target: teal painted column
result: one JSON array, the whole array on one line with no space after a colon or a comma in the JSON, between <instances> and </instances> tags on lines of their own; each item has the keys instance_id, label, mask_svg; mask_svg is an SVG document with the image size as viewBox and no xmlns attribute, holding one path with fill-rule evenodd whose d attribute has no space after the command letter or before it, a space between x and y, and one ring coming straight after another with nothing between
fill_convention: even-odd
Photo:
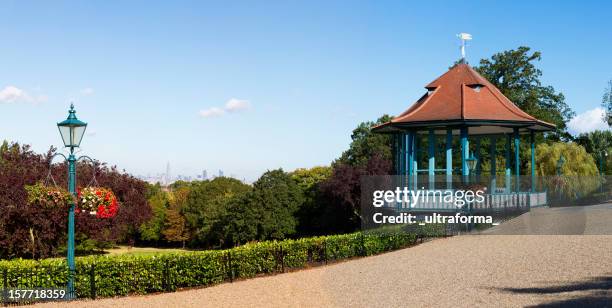
<instances>
[{"instance_id":1,"label":"teal painted column","mask_svg":"<svg viewBox=\"0 0 612 308\"><path fill-rule=\"evenodd\" d=\"M490 169L491 181L491 185L490 183L491 189L490 194L494 194L496 190L496 151L497 141L496 136L491 136L490 139L490 161L491 165Z\"/></svg>"},{"instance_id":2,"label":"teal painted column","mask_svg":"<svg viewBox=\"0 0 612 308\"><path fill-rule=\"evenodd\" d=\"M452 165L452 146L453 140L452 129L447 129L445 149L446 149L446 161L447 189L453 188L452 187L452 172L453 174Z\"/></svg>"},{"instance_id":3,"label":"teal painted column","mask_svg":"<svg viewBox=\"0 0 612 308\"><path fill-rule=\"evenodd\" d=\"M510 192L511 188L510 181L511 183L511 137L509 134L506 136L506 140L505 171L506 178L505 180L505 184L507 192Z\"/></svg>"},{"instance_id":4,"label":"teal painted column","mask_svg":"<svg viewBox=\"0 0 612 308\"><path fill-rule=\"evenodd\" d=\"M413 189L418 189L418 165L419 153L418 140L419 142L418 135L418 131L414 130L416 131L413 131L412 152L412 171Z\"/></svg>"},{"instance_id":5,"label":"teal painted column","mask_svg":"<svg viewBox=\"0 0 612 308\"><path fill-rule=\"evenodd\" d=\"M536 166L535 157L535 135L533 130L531 130L530 133L530 137L531 157L531 191L534 192L536 191L536 171L535 164Z\"/></svg>"},{"instance_id":6,"label":"teal painted column","mask_svg":"<svg viewBox=\"0 0 612 308\"><path fill-rule=\"evenodd\" d=\"M462 176L466 177L469 176L469 169L467 165L467 159L469 154L468 133L468 128L466 127L461 127L460 132L461 154L461 164Z\"/></svg>"},{"instance_id":7,"label":"teal painted column","mask_svg":"<svg viewBox=\"0 0 612 308\"><path fill-rule=\"evenodd\" d=\"M520 159L519 155L520 145L520 139L519 130L518 128L514 128L514 138L515 164L514 162L515 173L516 191L519 192L520 188Z\"/></svg>"},{"instance_id":8,"label":"teal painted column","mask_svg":"<svg viewBox=\"0 0 612 308\"><path fill-rule=\"evenodd\" d=\"M405 141L406 143L406 156L405 154L406 160L405 166L406 168L406 173L408 180L409 184L411 179L413 171L413 163L414 157L413 148L414 138L414 134L411 130L407 133L407 137ZM410 184L407 185L410 186Z\"/></svg>"},{"instance_id":9,"label":"teal painted column","mask_svg":"<svg viewBox=\"0 0 612 308\"><path fill-rule=\"evenodd\" d=\"M404 173L404 164L405 166L404 159L404 146L405 134L401 131L398 135L398 147L397 151L398 169L398 175L403 175Z\"/></svg>"},{"instance_id":10,"label":"teal painted column","mask_svg":"<svg viewBox=\"0 0 612 308\"><path fill-rule=\"evenodd\" d=\"M67 254L67 260L69 272L67 288L68 293L68 297L72 299L76 297L74 286L75 272L75 205L72 201L69 206L68 219L68 231ZM77 196L76 187L76 158L74 155L74 148L70 147L70 154L68 158L68 189L71 194L76 197Z\"/></svg>"},{"instance_id":11,"label":"teal painted column","mask_svg":"<svg viewBox=\"0 0 612 308\"><path fill-rule=\"evenodd\" d=\"M475 155L474 155L477 160L477 163L475 167L476 182L480 184L480 178L482 166L481 163L481 137L476 135L475 140Z\"/></svg>"},{"instance_id":12,"label":"teal painted column","mask_svg":"<svg viewBox=\"0 0 612 308\"><path fill-rule=\"evenodd\" d=\"M435 190L435 145L436 147L435 140L435 133L433 129L429 129L428 134L428 171L429 189L433 190L434 188Z\"/></svg>"}]
</instances>

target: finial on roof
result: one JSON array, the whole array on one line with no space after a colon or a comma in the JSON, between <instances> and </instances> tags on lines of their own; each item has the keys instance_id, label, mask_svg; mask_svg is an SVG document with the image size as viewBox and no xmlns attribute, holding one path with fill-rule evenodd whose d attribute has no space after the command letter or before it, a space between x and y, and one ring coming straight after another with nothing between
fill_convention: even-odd
<instances>
[{"instance_id":1,"label":"finial on roof","mask_svg":"<svg viewBox=\"0 0 612 308\"><path fill-rule=\"evenodd\" d=\"M466 41L471 40L472 40L472 35L468 33L462 33L464 32L457 34L457 37L460 38L461 42L461 48L460 46L461 54L461 63L467 63L466 58L465 49L466 45Z\"/></svg>"}]
</instances>

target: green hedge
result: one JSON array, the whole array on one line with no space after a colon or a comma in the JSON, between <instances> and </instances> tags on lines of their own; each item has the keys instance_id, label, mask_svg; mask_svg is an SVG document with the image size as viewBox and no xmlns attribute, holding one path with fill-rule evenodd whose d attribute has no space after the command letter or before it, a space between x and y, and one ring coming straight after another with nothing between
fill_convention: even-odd
<instances>
[{"instance_id":1,"label":"green hedge","mask_svg":"<svg viewBox=\"0 0 612 308\"><path fill-rule=\"evenodd\" d=\"M302 268L308 265L360 256L367 256L408 246L414 244L418 237L434 237L444 235L444 227L429 225L409 233L392 231L365 232L290 240L262 242L250 244L226 250L216 250L182 253L171 253L149 256L116 255L112 256L93 256L77 258L75 286L78 298L87 298L121 296L134 293L141 294L174 290L178 288L205 286L235 279L253 277L259 275L280 272L290 269ZM67 267L64 259L48 259L40 261L18 259L0 262L1 287L17 288L52 287L65 287L68 275Z\"/></svg>"}]
</instances>

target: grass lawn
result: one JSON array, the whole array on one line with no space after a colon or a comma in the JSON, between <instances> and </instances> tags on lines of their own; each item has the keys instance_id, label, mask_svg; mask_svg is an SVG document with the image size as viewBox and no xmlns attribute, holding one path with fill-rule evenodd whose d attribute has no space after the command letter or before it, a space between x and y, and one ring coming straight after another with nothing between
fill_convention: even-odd
<instances>
[{"instance_id":1,"label":"grass lawn","mask_svg":"<svg viewBox=\"0 0 612 308\"><path fill-rule=\"evenodd\" d=\"M142 247L136 247L122 246L118 246L104 251L109 255L113 255L126 254L142 256L149 255L153 255L167 253L180 253L189 252L189 250L182 249L176 248L164 248Z\"/></svg>"}]
</instances>

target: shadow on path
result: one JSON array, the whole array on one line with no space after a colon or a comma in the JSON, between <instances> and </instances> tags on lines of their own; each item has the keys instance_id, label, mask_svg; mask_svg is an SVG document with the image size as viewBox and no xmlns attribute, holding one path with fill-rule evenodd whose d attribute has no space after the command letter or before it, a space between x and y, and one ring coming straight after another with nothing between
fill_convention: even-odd
<instances>
[{"instance_id":1,"label":"shadow on path","mask_svg":"<svg viewBox=\"0 0 612 308\"><path fill-rule=\"evenodd\" d=\"M562 285L546 287L524 288L503 288L498 290L518 294L550 294L579 291L586 291L591 293L567 299L539 304L531 307L612 307L612 275L606 276L596 277L589 280Z\"/></svg>"}]
</instances>

